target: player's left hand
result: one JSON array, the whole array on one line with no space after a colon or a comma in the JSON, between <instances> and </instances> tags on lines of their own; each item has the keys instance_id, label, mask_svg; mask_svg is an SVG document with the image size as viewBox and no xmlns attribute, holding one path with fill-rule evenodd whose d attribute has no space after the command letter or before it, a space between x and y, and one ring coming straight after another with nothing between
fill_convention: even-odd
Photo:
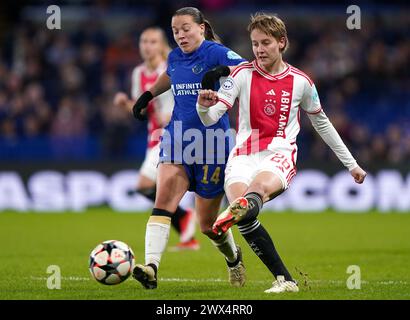
<instances>
[{"instance_id":1,"label":"player's left hand","mask_svg":"<svg viewBox=\"0 0 410 320\"><path fill-rule=\"evenodd\" d=\"M361 184L363 183L365 178L367 174L360 166L358 166L356 167L350 171L350 173L354 179L356 183Z\"/></svg>"},{"instance_id":2,"label":"player's left hand","mask_svg":"<svg viewBox=\"0 0 410 320\"><path fill-rule=\"evenodd\" d=\"M218 99L217 92L216 92L212 90L201 90L199 91L198 100L198 104L204 107L208 107L208 108L214 105L218 102Z\"/></svg>"}]
</instances>

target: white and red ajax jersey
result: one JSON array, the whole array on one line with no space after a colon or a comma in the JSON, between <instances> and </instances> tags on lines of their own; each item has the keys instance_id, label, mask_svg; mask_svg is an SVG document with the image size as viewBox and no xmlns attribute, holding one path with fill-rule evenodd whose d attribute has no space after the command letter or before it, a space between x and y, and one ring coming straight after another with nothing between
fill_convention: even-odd
<instances>
[{"instance_id":1,"label":"white and red ajax jersey","mask_svg":"<svg viewBox=\"0 0 410 320\"><path fill-rule=\"evenodd\" d=\"M157 112L167 113L168 114L172 113L174 102L171 90L168 90L151 101L148 105L147 111L148 121L148 148L152 148L159 143L159 136L157 133L155 137L151 134L155 132L160 134L160 130L162 128L158 122L156 115ZM141 64L134 68L132 75L132 80L131 95L134 100L138 99L142 93L150 89L157 79L159 75L166 71L166 63L164 62L158 66L158 68L154 71L149 71L145 64Z\"/></svg>"},{"instance_id":2,"label":"white and red ajax jersey","mask_svg":"<svg viewBox=\"0 0 410 320\"><path fill-rule=\"evenodd\" d=\"M270 149L274 153L276 148L284 148L292 151L292 160L295 164L297 155L296 137L300 130L300 111L304 109L315 129L326 143L335 153L344 166L350 170L356 167L357 163L322 109L316 88L308 76L292 66L287 64L285 70L279 74L273 75L267 73L255 61L242 64L235 69L222 85L218 92L218 101L213 107L205 107L197 103L197 112L204 125L209 126L217 122L224 113L233 106L234 102L238 97L239 103L238 125L236 140L236 145L230 156L239 155L247 155Z\"/></svg>"},{"instance_id":3,"label":"white and red ajax jersey","mask_svg":"<svg viewBox=\"0 0 410 320\"><path fill-rule=\"evenodd\" d=\"M275 146L286 144L294 145L300 129L300 109L312 114L321 112L321 106L317 91L311 79L305 74L287 63L284 71L274 76L265 72L255 61L249 63L245 63L236 68L225 81L218 93L219 101L223 103L230 109L233 105L237 97L239 101L239 107L238 124L235 150L236 154L248 154L268 149L272 150Z\"/></svg>"}]
</instances>

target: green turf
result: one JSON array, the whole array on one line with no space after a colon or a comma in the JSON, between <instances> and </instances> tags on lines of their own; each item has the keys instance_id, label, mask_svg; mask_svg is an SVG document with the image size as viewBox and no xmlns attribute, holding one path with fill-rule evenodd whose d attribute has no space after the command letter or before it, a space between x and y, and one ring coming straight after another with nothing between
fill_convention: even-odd
<instances>
[{"instance_id":1,"label":"green turf","mask_svg":"<svg viewBox=\"0 0 410 320\"><path fill-rule=\"evenodd\" d=\"M299 294L267 295L262 291L270 287L272 279L271 275L246 244L235 227L234 234L236 241L242 246L248 279L245 287L238 289L230 287L227 278L226 266L221 255L204 236L198 235L202 248L196 252L168 252L164 254L159 274L159 286L157 290L145 290L131 278L117 286L104 286L91 279L88 269L88 254L101 241L111 239L121 240L129 244L135 252L137 262L143 262L145 227L148 214L120 214L105 208L98 208L82 213L46 214L32 213L28 214L7 212L0 213L0 238L2 245L0 252L0 260L2 264L0 280L0 299L233 299L410 299L410 215L394 213L341 214L329 212L317 214L279 213L263 213L259 218L271 234L279 251L288 267L301 284ZM46 285L46 270L49 265L58 265L61 269L62 281L60 290L49 290ZM361 269L362 286L360 290L349 290L346 286L346 281L349 276L346 272L348 265L358 265ZM309 275L308 287L303 285L303 279L295 270L295 266ZM176 232L171 232L169 246L177 242Z\"/></svg>"}]
</instances>

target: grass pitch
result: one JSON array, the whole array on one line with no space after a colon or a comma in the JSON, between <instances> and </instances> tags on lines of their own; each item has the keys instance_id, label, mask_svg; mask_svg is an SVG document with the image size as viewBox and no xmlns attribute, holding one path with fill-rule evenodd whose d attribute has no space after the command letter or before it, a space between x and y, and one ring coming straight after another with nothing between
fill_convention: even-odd
<instances>
[{"instance_id":1,"label":"grass pitch","mask_svg":"<svg viewBox=\"0 0 410 320\"><path fill-rule=\"evenodd\" d=\"M0 282L0 299L132 299L136 300L177 299L259 300L266 299L410 299L410 215L394 213L384 214L374 212L363 214L345 214L330 212L310 214L292 213L262 213L259 218L271 235L280 254L294 277L299 281L301 290L298 294L269 295L262 292L271 286L272 277L234 227L235 240L242 246L248 280L244 288L232 288L227 281L226 265L221 255L204 235L198 234L202 249L194 252L166 252L163 256L159 272L159 285L157 290L145 290L131 277L121 284L114 286L105 286L92 279L88 270L88 255L100 241L115 239L126 242L133 248L137 263L144 263L145 226L149 214L121 214L106 208L96 208L83 213L28 213L0 212L0 238L2 245L0 256L2 267ZM48 265L58 265L61 270L61 289L51 290L47 288L47 269ZM348 290L346 283L349 276L346 269L351 265L359 265L361 274L361 290ZM177 234L172 230L169 247L177 243ZM297 272L295 268L308 274L307 280Z\"/></svg>"}]
</instances>

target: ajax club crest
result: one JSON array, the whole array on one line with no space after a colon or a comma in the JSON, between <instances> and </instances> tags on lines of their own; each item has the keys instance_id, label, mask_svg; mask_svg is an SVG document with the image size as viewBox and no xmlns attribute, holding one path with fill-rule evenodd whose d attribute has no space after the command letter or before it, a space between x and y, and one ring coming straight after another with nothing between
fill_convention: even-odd
<instances>
[{"instance_id":1,"label":"ajax club crest","mask_svg":"<svg viewBox=\"0 0 410 320\"><path fill-rule=\"evenodd\" d=\"M275 114L276 110L273 99L265 99L264 113L268 116L273 116Z\"/></svg>"}]
</instances>

